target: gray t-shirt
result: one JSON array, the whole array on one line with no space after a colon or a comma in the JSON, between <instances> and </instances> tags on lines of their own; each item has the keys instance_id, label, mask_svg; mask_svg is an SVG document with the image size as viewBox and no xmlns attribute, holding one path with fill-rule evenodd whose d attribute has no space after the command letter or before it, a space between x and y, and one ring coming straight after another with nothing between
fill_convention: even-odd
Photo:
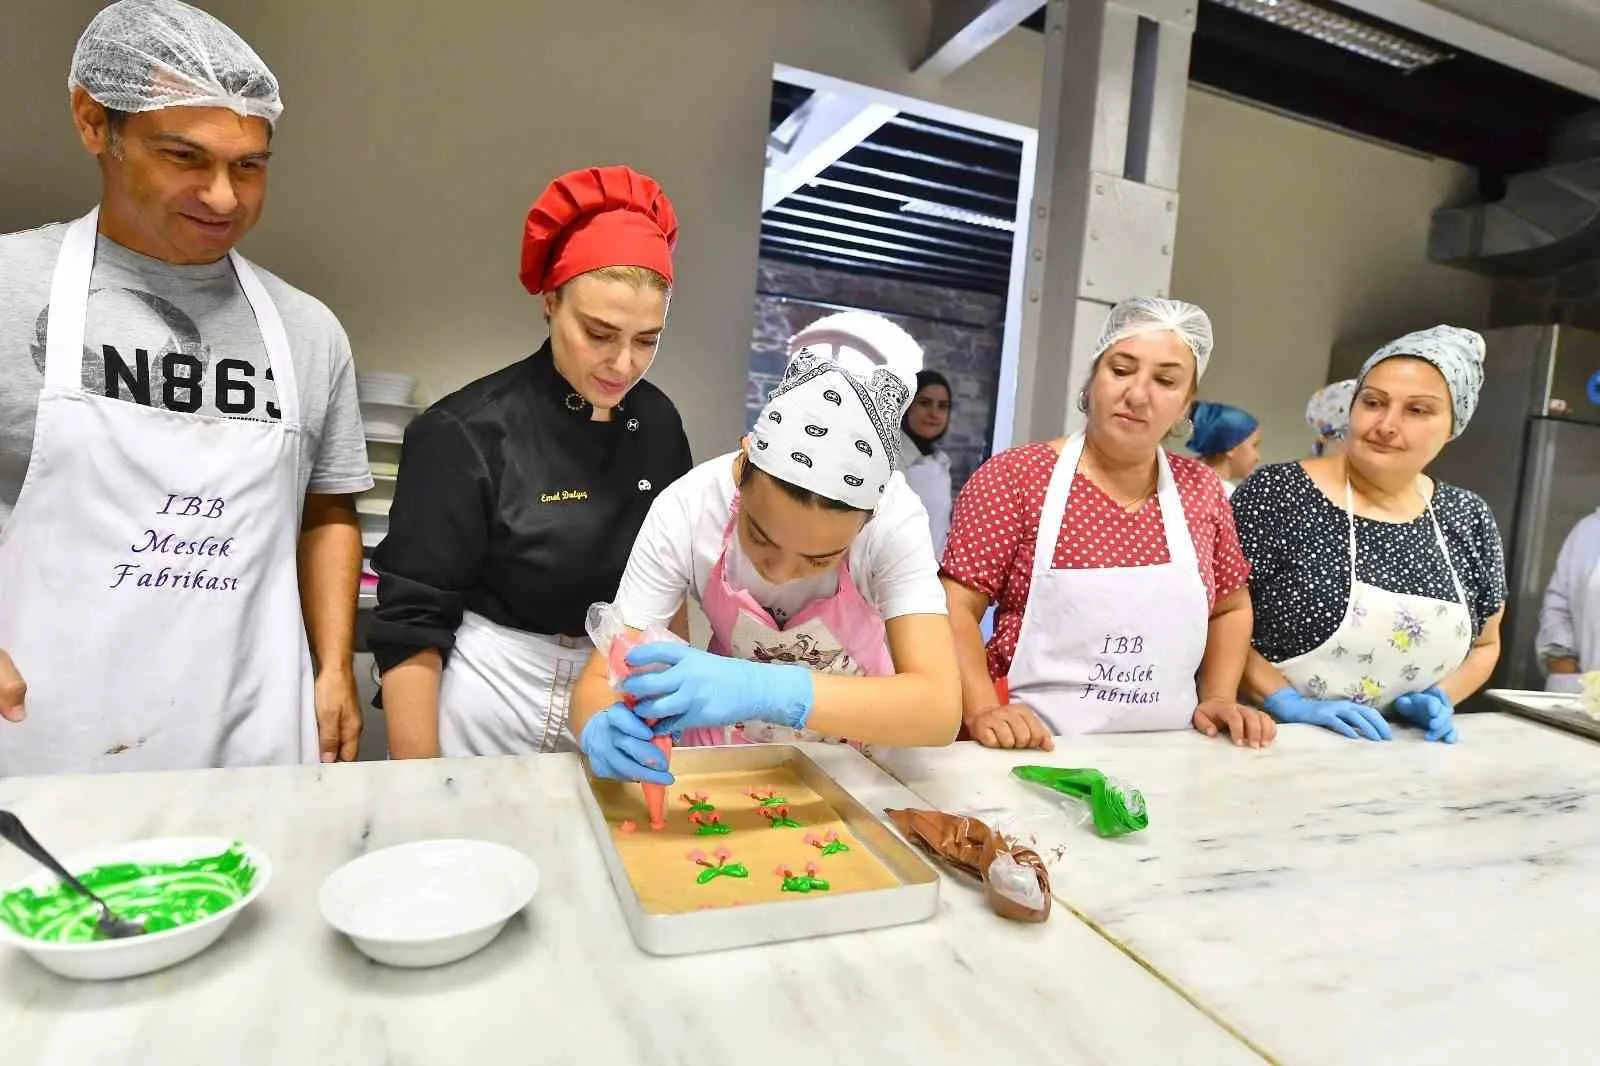
<instances>
[{"instance_id":1,"label":"gray t-shirt","mask_svg":"<svg viewBox=\"0 0 1600 1066\"><path fill-rule=\"evenodd\" d=\"M82 381L86 390L163 409L257 420L278 420L277 394L256 319L226 259L200 266L174 266L136 253L101 235L98 240L88 305ZM305 435L298 474L302 493L344 494L372 487L349 340L329 308L260 267L256 268L283 321L293 358ZM66 227L57 224L0 236L0 528L10 518L28 466L34 435L37 400L42 387L50 285Z\"/></svg>"}]
</instances>

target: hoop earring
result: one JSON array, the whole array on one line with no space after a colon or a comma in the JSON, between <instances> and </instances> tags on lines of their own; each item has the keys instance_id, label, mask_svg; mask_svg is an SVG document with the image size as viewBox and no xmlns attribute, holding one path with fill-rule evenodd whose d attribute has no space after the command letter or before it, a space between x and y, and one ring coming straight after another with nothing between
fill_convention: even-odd
<instances>
[{"instance_id":1,"label":"hoop earring","mask_svg":"<svg viewBox=\"0 0 1600 1066\"><path fill-rule=\"evenodd\" d=\"M1175 423L1169 431L1166 437L1181 439L1186 441L1192 437L1195 429L1193 421L1189 417L1184 417Z\"/></svg>"},{"instance_id":2,"label":"hoop earring","mask_svg":"<svg viewBox=\"0 0 1600 1066\"><path fill-rule=\"evenodd\" d=\"M1080 413L1088 413L1088 398L1086 389L1081 389L1077 395L1075 406Z\"/></svg>"}]
</instances>

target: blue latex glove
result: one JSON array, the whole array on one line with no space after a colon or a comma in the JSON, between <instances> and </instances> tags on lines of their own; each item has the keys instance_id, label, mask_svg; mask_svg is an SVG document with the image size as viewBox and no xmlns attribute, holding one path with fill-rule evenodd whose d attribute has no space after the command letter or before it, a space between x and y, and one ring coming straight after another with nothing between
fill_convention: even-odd
<instances>
[{"instance_id":1,"label":"blue latex glove","mask_svg":"<svg viewBox=\"0 0 1600 1066\"><path fill-rule=\"evenodd\" d=\"M1392 740L1392 731L1381 713L1374 708L1346 700L1314 700L1303 695L1290 685L1269 696L1264 702L1264 707L1278 722L1287 723L1314 724L1331 730L1353 739L1359 736L1371 740Z\"/></svg>"},{"instance_id":2,"label":"blue latex glove","mask_svg":"<svg viewBox=\"0 0 1600 1066\"><path fill-rule=\"evenodd\" d=\"M616 704L590 718L583 729L579 741L581 750L588 758L593 773L598 777L631 781L642 781L665 786L673 783L674 779L664 766L664 754L652 744L653 731L635 712L620 704Z\"/></svg>"},{"instance_id":3,"label":"blue latex glove","mask_svg":"<svg viewBox=\"0 0 1600 1066\"><path fill-rule=\"evenodd\" d=\"M1397 713L1410 722L1424 729L1427 741L1441 741L1445 743L1456 743L1459 737L1453 722L1453 704L1443 691L1435 686L1424 691L1402 695L1395 700L1393 705Z\"/></svg>"},{"instance_id":4,"label":"blue latex glove","mask_svg":"<svg viewBox=\"0 0 1600 1066\"><path fill-rule=\"evenodd\" d=\"M774 722L796 729L802 728L810 717L813 701L812 673L804 667L782 664L763 664L722 656L677 643L657 642L636 646L627 653L627 663L635 669L619 686L623 692L639 701L635 709L640 718L656 719L656 734L677 734L686 729L727 726L754 719Z\"/></svg>"}]
</instances>

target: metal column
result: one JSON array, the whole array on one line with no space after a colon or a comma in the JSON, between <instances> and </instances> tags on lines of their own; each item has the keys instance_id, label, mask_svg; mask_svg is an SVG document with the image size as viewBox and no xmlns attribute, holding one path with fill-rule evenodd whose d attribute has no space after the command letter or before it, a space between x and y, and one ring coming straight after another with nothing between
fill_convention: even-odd
<instances>
[{"instance_id":1,"label":"metal column","mask_svg":"<svg viewBox=\"0 0 1600 1066\"><path fill-rule=\"evenodd\" d=\"M1015 398L1014 442L1049 439L1082 425L1074 399L1088 376L1103 318L1113 304L1132 295L1168 294L1177 217L1179 162L1190 50L1197 0L1048 0L1045 31L1046 56L1036 173L1027 237L1028 253Z\"/></svg>"}]
</instances>

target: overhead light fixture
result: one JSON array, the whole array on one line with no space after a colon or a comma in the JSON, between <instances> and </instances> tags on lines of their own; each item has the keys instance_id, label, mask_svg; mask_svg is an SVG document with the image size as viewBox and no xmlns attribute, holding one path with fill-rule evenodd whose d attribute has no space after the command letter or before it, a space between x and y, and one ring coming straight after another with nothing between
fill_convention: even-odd
<instances>
[{"instance_id":1,"label":"overhead light fixture","mask_svg":"<svg viewBox=\"0 0 1600 1066\"><path fill-rule=\"evenodd\" d=\"M1404 71L1411 72L1450 58L1451 54L1401 37L1342 14L1336 13L1302 0L1212 0L1219 6L1258 18L1270 23L1305 35L1350 52Z\"/></svg>"},{"instance_id":2,"label":"overhead light fixture","mask_svg":"<svg viewBox=\"0 0 1600 1066\"><path fill-rule=\"evenodd\" d=\"M906 200L900 207L901 212L911 214L927 216L1010 232L1015 230L1014 220L926 200Z\"/></svg>"}]
</instances>

